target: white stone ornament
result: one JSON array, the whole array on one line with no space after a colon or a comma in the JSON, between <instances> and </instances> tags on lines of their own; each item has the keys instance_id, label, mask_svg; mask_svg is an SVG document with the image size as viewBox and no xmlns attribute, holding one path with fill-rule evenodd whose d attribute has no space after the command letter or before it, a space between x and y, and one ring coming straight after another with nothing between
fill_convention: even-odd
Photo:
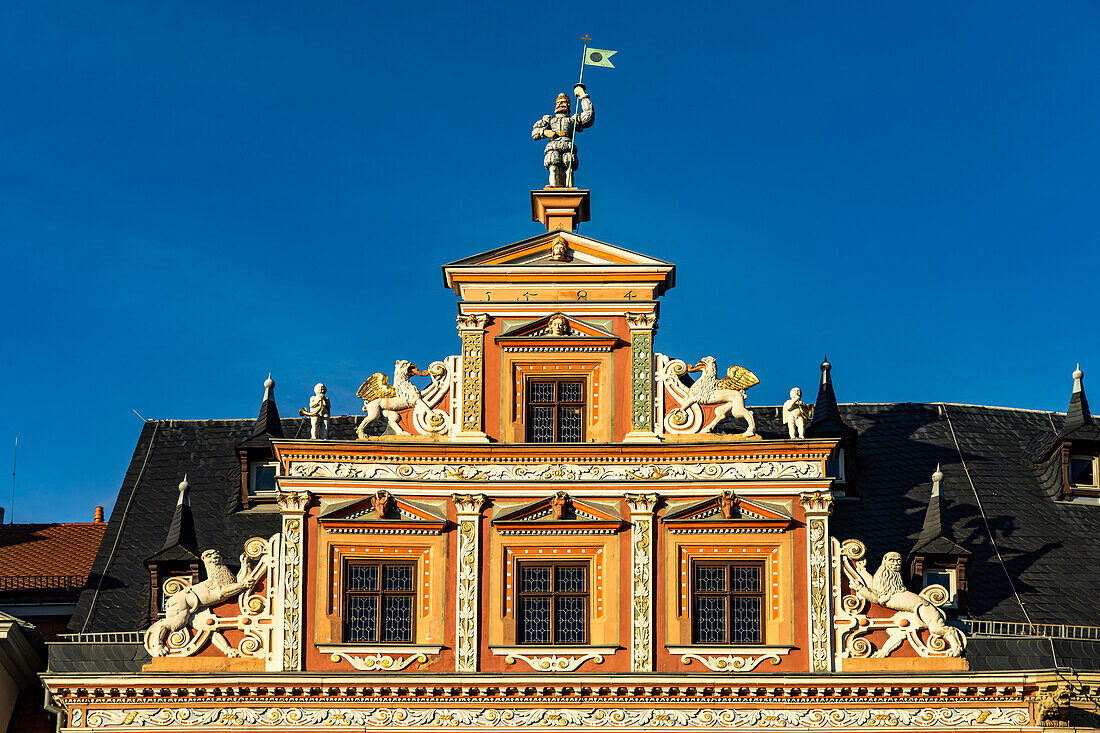
<instances>
[{"instance_id":1,"label":"white stone ornament","mask_svg":"<svg viewBox=\"0 0 1100 733\"><path fill-rule=\"evenodd\" d=\"M274 549L278 541L277 534L268 540L253 538L246 543L244 553L240 556L241 568L236 577L229 571L217 550L208 550L202 553L208 579L197 584L181 587L166 600L164 618L157 621L145 632L145 646L152 656L192 656L211 643L228 657L248 656L262 658L271 647L271 630L272 607L270 581L261 593L251 592L265 577L270 577L273 564ZM210 610L239 596L239 614L235 616L216 616ZM226 629L245 632L234 648L223 633Z\"/></svg>"},{"instance_id":2,"label":"white stone ornament","mask_svg":"<svg viewBox=\"0 0 1100 733\"><path fill-rule=\"evenodd\" d=\"M448 391L452 369L442 362L435 362L425 371L419 370L415 363L405 360L398 360L395 365L394 380L392 386L384 374L376 372L360 386L357 395L364 400L363 411L367 414L357 427L357 437L362 440L368 439L365 428L381 416L385 418L390 429L397 435L410 435L401 425L399 411L414 407L414 429L427 428L420 434L443 432L448 430L451 422L447 415L433 408ZM423 392L411 382L411 376L431 376L432 382Z\"/></svg>"},{"instance_id":3,"label":"white stone ornament","mask_svg":"<svg viewBox=\"0 0 1100 733\"><path fill-rule=\"evenodd\" d=\"M836 547L834 539L834 549L853 594L837 598L835 624L838 631L838 647L841 657L887 657L907 642L923 657L943 656L962 657L968 640L959 628L948 625L941 607L948 601L949 593L940 585L929 585L918 594L907 590L901 576L901 554L894 552L886 553L873 577L866 569L865 546L856 540L848 540ZM864 611L868 602L896 611L893 616L885 619L868 617ZM865 635L880 629L887 631L887 641L875 652ZM836 577L835 592L840 592L840 578ZM927 642L920 637L923 630L928 630Z\"/></svg>"},{"instance_id":4,"label":"white stone ornament","mask_svg":"<svg viewBox=\"0 0 1100 733\"><path fill-rule=\"evenodd\" d=\"M728 415L744 419L748 425L742 437L753 437L755 433L755 421L752 411L745 406L747 389L760 382L752 372L740 366L730 367L725 378L718 378L715 358L708 355L689 368L680 360L668 361L661 379L674 397L680 401L679 407L667 412L666 427L672 433L710 433ZM700 428L702 413L698 405L717 405L714 418L705 426ZM679 377L687 372L701 372L701 376L685 390Z\"/></svg>"},{"instance_id":5,"label":"white stone ornament","mask_svg":"<svg viewBox=\"0 0 1100 733\"><path fill-rule=\"evenodd\" d=\"M805 440L805 426L811 415L811 408L802 401L802 393L800 388L796 387L790 390L789 399L784 402L782 410L782 418L784 423L788 428L790 440Z\"/></svg>"},{"instance_id":6,"label":"white stone ornament","mask_svg":"<svg viewBox=\"0 0 1100 733\"><path fill-rule=\"evenodd\" d=\"M311 439L318 440L327 440L330 416L330 401L327 395L327 387L322 383L316 383L314 390L314 394L310 399L308 408L300 408L299 415L310 417L311 429Z\"/></svg>"}]
</instances>

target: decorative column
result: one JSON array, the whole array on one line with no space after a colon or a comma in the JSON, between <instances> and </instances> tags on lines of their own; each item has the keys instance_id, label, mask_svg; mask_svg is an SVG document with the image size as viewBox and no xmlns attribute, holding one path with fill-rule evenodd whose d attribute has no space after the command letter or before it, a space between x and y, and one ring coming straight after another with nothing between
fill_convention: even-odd
<instances>
[{"instance_id":1,"label":"decorative column","mask_svg":"<svg viewBox=\"0 0 1100 733\"><path fill-rule=\"evenodd\" d=\"M660 438L654 430L654 365L653 340L656 329L656 315L652 313L627 313L626 317L630 332L631 346L631 430L624 438L624 442L659 442Z\"/></svg>"},{"instance_id":2,"label":"decorative column","mask_svg":"<svg viewBox=\"0 0 1100 733\"><path fill-rule=\"evenodd\" d=\"M832 672L834 665L831 628L831 595L828 585L828 576L831 565L829 526L828 519L833 507L833 497L830 493L808 492L800 494L799 503L805 512L808 531L807 561L808 565L809 632L811 671L816 672Z\"/></svg>"},{"instance_id":3,"label":"decorative column","mask_svg":"<svg viewBox=\"0 0 1100 733\"><path fill-rule=\"evenodd\" d=\"M632 631L631 640L631 672L648 672L654 669L653 640L653 607L652 603L653 589L653 542L654 510L657 500L657 493L644 494L627 494L625 498L629 508L632 525L631 545L632 571L631 608Z\"/></svg>"},{"instance_id":4,"label":"decorative column","mask_svg":"<svg viewBox=\"0 0 1100 733\"><path fill-rule=\"evenodd\" d=\"M479 601L479 546L480 530L479 525L480 511L486 496L479 494L456 495L451 496L456 508L458 530L457 551L458 565L456 589L456 672L476 672L479 649L478 639Z\"/></svg>"},{"instance_id":5,"label":"decorative column","mask_svg":"<svg viewBox=\"0 0 1100 733\"><path fill-rule=\"evenodd\" d=\"M280 571L277 576L280 580L277 597L281 597L282 615L282 671L300 671L302 667L302 616L303 596L304 516L311 497L310 492L279 493L277 500L282 516Z\"/></svg>"},{"instance_id":6,"label":"decorative column","mask_svg":"<svg viewBox=\"0 0 1100 733\"><path fill-rule=\"evenodd\" d=\"M451 437L455 442L484 443L490 442L484 430L484 409L483 405L484 383L484 349L485 329L488 318L487 314L464 314L457 317L457 326L462 342L461 369L461 400L458 417L458 431Z\"/></svg>"}]
</instances>

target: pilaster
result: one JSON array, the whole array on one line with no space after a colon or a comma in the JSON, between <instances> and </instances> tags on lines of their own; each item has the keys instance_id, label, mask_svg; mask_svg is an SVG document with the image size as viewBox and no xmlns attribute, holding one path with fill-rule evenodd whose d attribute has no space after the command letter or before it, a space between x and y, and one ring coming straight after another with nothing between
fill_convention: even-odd
<instances>
[{"instance_id":1,"label":"pilaster","mask_svg":"<svg viewBox=\"0 0 1100 733\"><path fill-rule=\"evenodd\" d=\"M479 648L478 638L479 614L479 577L480 511L485 499L485 495L477 494L455 495L451 496L456 509L458 529L457 542L458 567L456 589L456 630L455 647L457 672L477 672Z\"/></svg>"},{"instance_id":2,"label":"pilaster","mask_svg":"<svg viewBox=\"0 0 1100 733\"><path fill-rule=\"evenodd\" d=\"M652 313L627 313L626 317L630 332L631 348L631 430L624 438L624 442L659 442L659 438L654 429L654 363L653 340L656 329L656 315Z\"/></svg>"},{"instance_id":3,"label":"pilaster","mask_svg":"<svg viewBox=\"0 0 1100 733\"><path fill-rule=\"evenodd\" d=\"M653 638L653 582L653 546L654 510L657 500L657 493L642 494L627 494L625 498L629 508L632 525L631 546L632 585L631 596L631 672L648 672L654 669Z\"/></svg>"},{"instance_id":4,"label":"pilaster","mask_svg":"<svg viewBox=\"0 0 1100 733\"><path fill-rule=\"evenodd\" d=\"M302 624L304 535L304 516L312 495L308 491L279 493L277 501L282 517L279 583L279 595L281 602L283 619L281 633L282 659L282 671L300 671L302 667L302 646L303 628Z\"/></svg>"},{"instance_id":5,"label":"pilaster","mask_svg":"<svg viewBox=\"0 0 1100 733\"><path fill-rule=\"evenodd\" d=\"M461 402L459 407L458 422L459 430L451 437L454 442L485 443L490 442L484 430L484 349L485 329L488 319L487 314L464 314L457 317L457 326L462 342L461 369Z\"/></svg>"},{"instance_id":6,"label":"pilaster","mask_svg":"<svg viewBox=\"0 0 1100 733\"><path fill-rule=\"evenodd\" d=\"M809 613L808 635L810 646L811 672L833 672L834 658L832 649L831 618L831 594L828 586L831 546L829 539L829 518L833 505L832 494L819 492L807 492L800 494L799 502L805 512L808 535L807 544L807 566Z\"/></svg>"}]
</instances>

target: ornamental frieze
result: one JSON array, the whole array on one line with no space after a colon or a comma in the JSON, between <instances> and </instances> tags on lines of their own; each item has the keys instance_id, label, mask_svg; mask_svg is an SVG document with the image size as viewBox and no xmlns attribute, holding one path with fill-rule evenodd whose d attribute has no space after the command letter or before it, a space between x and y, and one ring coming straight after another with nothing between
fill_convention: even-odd
<instances>
[{"instance_id":1,"label":"ornamental frieze","mask_svg":"<svg viewBox=\"0 0 1100 733\"><path fill-rule=\"evenodd\" d=\"M649 482L758 480L809 480L822 478L820 462L804 460L776 461L619 463L607 465L596 463L548 463L480 464L431 462L398 464L379 462L319 461L302 461L290 460L288 470L288 476L302 478L429 481L449 482L575 482L579 481L608 482L644 481Z\"/></svg>"},{"instance_id":2,"label":"ornamental frieze","mask_svg":"<svg viewBox=\"0 0 1100 733\"><path fill-rule=\"evenodd\" d=\"M793 728L803 727L828 730L855 728L890 729L902 727L953 730L963 726L1000 727L1029 725L1030 717L1027 707L972 707L864 708L820 707L810 709L764 708L738 710L705 708L541 708L525 709L503 708L448 708L364 707L342 708L298 707L190 707L143 709L91 709L86 716L86 727L105 730L185 729L209 726L268 728L291 726L295 729L351 726L412 728L431 727L461 727L498 728L588 726L607 728L650 727L672 728L693 727L756 729ZM74 724L81 722L74 710Z\"/></svg>"}]
</instances>

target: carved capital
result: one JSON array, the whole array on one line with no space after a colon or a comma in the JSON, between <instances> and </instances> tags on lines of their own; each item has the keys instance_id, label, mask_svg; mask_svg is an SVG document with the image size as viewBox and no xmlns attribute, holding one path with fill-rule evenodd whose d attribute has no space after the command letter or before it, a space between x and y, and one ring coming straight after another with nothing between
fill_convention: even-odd
<instances>
[{"instance_id":1,"label":"carved capital","mask_svg":"<svg viewBox=\"0 0 1100 733\"><path fill-rule=\"evenodd\" d=\"M456 512L460 515L475 515L479 514L485 499L485 495L479 494L467 494L463 495L457 494L453 494L451 498L456 508Z\"/></svg>"},{"instance_id":2,"label":"carved capital","mask_svg":"<svg viewBox=\"0 0 1100 733\"><path fill-rule=\"evenodd\" d=\"M652 514L658 498L657 493L629 493L624 496L632 514Z\"/></svg>"},{"instance_id":3,"label":"carved capital","mask_svg":"<svg viewBox=\"0 0 1100 733\"><path fill-rule=\"evenodd\" d=\"M630 330L656 330L656 326L657 318L655 314L651 313L635 313L631 312L626 314L627 323Z\"/></svg>"},{"instance_id":4,"label":"carved capital","mask_svg":"<svg viewBox=\"0 0 1100 733\"><path fill-rule=\"evenodd\" d=\"M800 494L799 502L807 514L820 515L830 515L833 507L833 494L816 491L814 492L807 492Z\"/></svg>"},{"instance_id":5,"label":"carved capital","mask_svg":"<svg viewBox=\"0 0 1100 733\"><path fill-rule=\"evenodd\" d=\"M277 503L282 513L304 513L309 503L311 496L310 492L306 491L300 492L280 492L277 497Z\"/></svg>"},{"instance_id":6,"label":"carved capital","mask_svg":"<svg viewBox=\"0 0 1100 733\"><path fill-rule=\"evenodd\" d=\"M479 330L484 331L488 320L488 315L483 313L478 314L461 314L456 317L457 325L457 329L460 331Z\"/></svg>"}]
</instances>

